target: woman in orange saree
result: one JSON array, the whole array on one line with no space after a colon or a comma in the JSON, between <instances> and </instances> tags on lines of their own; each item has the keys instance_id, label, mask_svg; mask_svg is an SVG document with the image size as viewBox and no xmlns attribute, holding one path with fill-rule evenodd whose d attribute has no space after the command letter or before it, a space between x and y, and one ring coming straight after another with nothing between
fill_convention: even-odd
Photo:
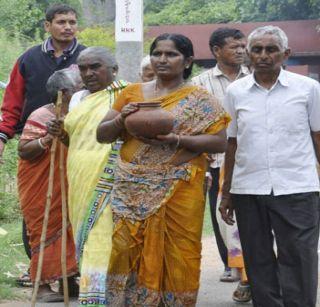
<instances>
[{"instance_id":1,"label":"woman in orange saree","mask_svg":"<svg viewBox=\"0 0 320 307\"><path fill-rule=\"evenodd\" d=\"M201 237L204 208L204 182L206 167L206 159L203 152L212 152L223 151L225 144L225 128L229 120L228 116L214 98L204 90L183 82L191 74L193 52L192 43L185 36L174 34L165 34L157 38L151 46L151 62L158 79L147 83L129 85L121 94L98 128L97 135L99 141L111 142L124 133L124 142L121 148L110 200L115 224L114 228L111 257L108 270L106 300L108 306L191 306L195 306L199 286L201 247ZM139 103L145 101L161 101L161 106L174 115L175 121L172 133L152 139L131 136L124 129L124 118L129 114L139 109Z\"/></svg>"},{"instance_id":2,"label":"woman in orange saree","mask_svg":"<svg viewBox=\"0 0 320 307\"><path fill-rule=\"evenodd\" d=\"M30 267L31 281L35 282L39 257L40 241L44 216L44 212L48 187L48 180L50 164L50 148L53 137L47 133L46 123L55 117L54 111L55 107L53 103L44 106L34 111L28 118L22 134L20 140L18 149L20 158L18 164L18 189L22 213L26 224L29 235L29 241L32 253ZM47 302L63 301L63 295L52 291L49 284L62 278L61 259L62 210L61 207L61 189L59 167L59 146L65 146L59 142L55 157L54 176L54 182L52 194L52 198L45 245L43 262L38 297L38 301ZM63 94L64 100L68 100L76 87L75 72L66 69L56 72L49 78L47 87L54 89L56 95L58 89L63 90ZM69 225L67 232L67 272L68 276L74 275L78 272L76 260L71 226ZM70 287L73 280L69 279ZM68 105L64 107L67 109Z\"/></svg>"}]
</instances>

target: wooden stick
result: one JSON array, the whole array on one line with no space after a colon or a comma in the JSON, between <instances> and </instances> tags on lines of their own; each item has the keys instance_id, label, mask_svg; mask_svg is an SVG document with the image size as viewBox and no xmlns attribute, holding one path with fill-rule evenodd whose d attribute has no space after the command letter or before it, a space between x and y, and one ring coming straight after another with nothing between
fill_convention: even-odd
<instances>
[{"instance_id":1,"label":"wooden stick","mask_svg":"<svg viewBox=\"0 0 320 307\"><path fill-rule=\"evenodd\" d=\"M40 248L38 262L37 267L36 278L32 296L31 305L33 307L35 307L38 292L39 288L43 262L44 252L45 243L48 223L50 210L52 199L52 195L54 179L54 174L55 156L57 144L57 138L54 138L52 144L50 151L50 165L48 183L48 188L46 200L45 211L44 216L41 236L40 241Z\"/></svg>"},{"instance_id":2,"label":"wooden stick","mask_svg":"<svg viewBox=\"0 0 320 307\"><path fill-rule=\"evenodd\" d=\"M50 210L52 199L52 195L54 179L54 175L55 155L58 142L57 138L54 138L52 144L50 152L50 164L48 184L48 189L42 231L40 242L40 249L37 269L35 285L33 291L31 306L35 307L40 281L42 269L46 236L49 217ZM62 240L61 261L63 281L64 295L64 302L65 306L69 306L68 284L67 280L66 257L66 245L67 223L66 191L65 183L64 178L64 156L63 147L64 146L60 145L60 159L59 164L61 184L62 210ZM59 90L55 111L57 119L61 116L62 94Z\"/></svg>"},{"instance_id":3,"label":"wooden stick","mask_svg":"<svg viewBox=\"0 0 320 307\"><path fill-rule=\"evenodd\" d=\"M59 165L60 175L61 187L62 209L62 237L61 258L61 262L63 281L64 304L67 307L69 306L69 292L68 288L67 269L67 261L66 257L67 241L67 208L66 191L65 180L64 157L64 146L61 142L60 145L60 150Z\"/></svg>"}]
</instances>

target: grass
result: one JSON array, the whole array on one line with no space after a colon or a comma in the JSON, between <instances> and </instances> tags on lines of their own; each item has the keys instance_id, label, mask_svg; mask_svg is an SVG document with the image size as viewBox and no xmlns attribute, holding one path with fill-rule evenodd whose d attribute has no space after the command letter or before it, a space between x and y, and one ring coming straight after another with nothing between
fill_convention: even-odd
<instances>
[{"instance_id":1,"label":"grass","mask_svg":"<svg viewBox=\"0 0 320 307\"><path fill-rule=\"evenodd\" d=\"M1 228L2 228L8 232L6 236L0 236L0 300L9 300L22 298L22 294L15 288L16 286L15 280L28 267L29 261L25 253L23 245L21 236L22 230L22 223L20 219L18 219L13 222L1 224Z\"/></svg>"}]
</instances>

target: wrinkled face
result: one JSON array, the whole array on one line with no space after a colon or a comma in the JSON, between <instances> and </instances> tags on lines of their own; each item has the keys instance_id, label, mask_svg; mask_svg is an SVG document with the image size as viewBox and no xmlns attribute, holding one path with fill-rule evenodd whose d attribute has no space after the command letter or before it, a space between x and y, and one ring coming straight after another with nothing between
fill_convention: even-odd
<instances>
[{"instance_id":1,"label":"wrinkled face","mask_svg":"<svg viewBox=\"0 0 320 307\"><path fill-rule=\"evenodd\" d=\"M63 14L56 14L51 22L46 21L45 24L45 30L50 33L53 39L59 42L66 43L72 42L74 38L77 31L77 19L75 14L70 12L71 13Z\"/></svg>"},{"instance_id":2,"label":"wrinkled face","mask_svg":"<svg viewBox=\"0 0 320 307\"><path fill-rule=\"evenodd\" d=\"M253 39L251 43L251 47L249 53L250 60L255 72L278 72L283 64L290 54L290 50L288 49L283 51L279 42L277 38L274 35L266 34L258 38Z\"/></svg>"},{"instance_id":3,"label":"wrinkled face","mask_svg":"<svg viewBox=\"0 0 320 307\"><path fill-rule=\"evenodd\" d=\"M157 44L151 55L151 64L154 71L157 77L169 80L175 78L179 76L183 76L183 73L186 67L191 65L192 61L192 58L186 59L184 56L176 47L174 42L171 40L160 40Z\"/></svg>"},{"instance_id":4,"label":"wrinkled face","mask_svg":"<svg viewBox=\"0 0 320 307\"><path fill-rule=\"evenodd\" d=\"M78 61L78 65L81 77L87 89L92 93L105 89L106 87L114 81L116 70L110 66L107 66L102 60L97 57L88 55L88 56L83 57Z\"/></svg>"},{"instance_id":5,"label":"wrinkled face","mask_svg":"<svg viewBox=\"0 0 320 307\"><path fill-rule=\"evenodd\" d=\"M214 45L212 51L215 56L217 61L229 66L238 66L244 63L246 51L246 41L243 37L243 39L234 39L233 37L229 37L225 39L225 43L223 47L215 46Z\"/></svg>"},{"instance_id":6,"label":"wrinkled face","mask_svg":"<svg viewBox=\"0 0 320 307\"><path fill-rule=\"evenodd\" d=\"M145 66L142 69L142 71L141 78L143 82L147 82L151 81L155 79L155 74L152 68L151 64L149 64Z\"/></svg>"}]
</instances>

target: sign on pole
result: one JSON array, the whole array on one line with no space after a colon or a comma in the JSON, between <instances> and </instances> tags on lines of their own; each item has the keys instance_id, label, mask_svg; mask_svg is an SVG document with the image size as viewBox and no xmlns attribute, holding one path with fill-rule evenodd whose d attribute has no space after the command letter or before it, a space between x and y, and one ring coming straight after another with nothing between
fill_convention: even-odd
<instances>
[{"instance_id":1,"label":"sign on pole","mask_svg":"<svg viewBox=\"0 0 320 307\"><path fill-rule=\"evenodd\" d=\"M116 41L143 41L143 19L142 0L116 0Z\"/></svg>"},{"instance_id":2,"label":"sign on pole","mask_svg":"<svg viewBox=\"0 0 320 307\"><path fill-rule=\"evenodd\" d=\"M137 82L139 78L140 63L143 55L143 0L116 0L116 21L115 26L116 48L116 56L119 67L119 77L132 82Z\"/></svg>"}]
</instances>

